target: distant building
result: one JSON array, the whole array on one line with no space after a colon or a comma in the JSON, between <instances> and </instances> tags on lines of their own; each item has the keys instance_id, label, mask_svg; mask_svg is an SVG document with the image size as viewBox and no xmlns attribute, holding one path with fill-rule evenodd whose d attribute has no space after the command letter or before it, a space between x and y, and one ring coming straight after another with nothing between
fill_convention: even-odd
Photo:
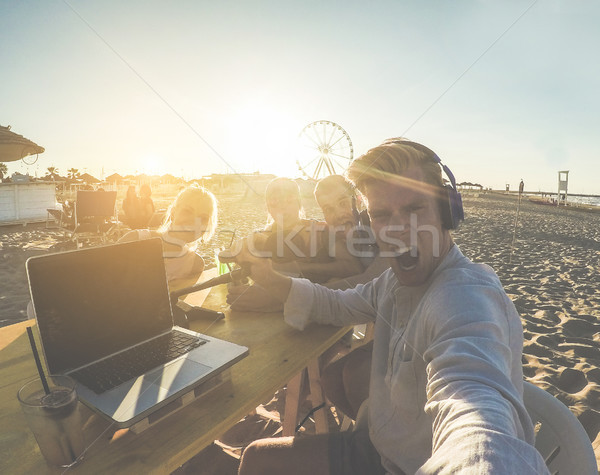
<instances>
[{"instance_id":1,"label":"distant building","mask_svg":"<svg viewBox=\"0 0 600 475\"><path fill-rule=\"evenodd\" d=\"M28 183L32 180L29 179L32 178L28 175L24 175L18 172L16 172L11 175L11 182L14 183Z\"/></svg>"},{"instance_id":2,"label":"distant building","mask_svg":"<svg viewBox=\"0 0 600 475\"><path fill-rule=\"evenodd\" d=\"M457 189L462 190L477 190L481 191L483 190L483 186L481 184L468 182L464 182L457 184Z\"/></svg>"}]
</instances>

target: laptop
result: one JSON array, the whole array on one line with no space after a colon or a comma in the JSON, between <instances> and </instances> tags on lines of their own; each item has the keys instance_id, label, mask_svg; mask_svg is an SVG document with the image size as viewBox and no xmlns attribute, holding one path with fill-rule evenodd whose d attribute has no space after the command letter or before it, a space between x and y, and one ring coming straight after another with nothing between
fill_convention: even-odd
<instances>
[{"instance_id":1,"label":"laptop","mask_svg":"<svg viewBox=\"0 0 600 475\"><path fill-rule=\"evenodd\" d=\"M248 354L248 348L185 329L174 325L160 239L157 238L32 257L26 263L29 285L47 367L50 374L71 376L76 380L79 399L93 410L111 419L121 428L130 427L168 404L218 375Z\"/></svg>"}]
</instances>

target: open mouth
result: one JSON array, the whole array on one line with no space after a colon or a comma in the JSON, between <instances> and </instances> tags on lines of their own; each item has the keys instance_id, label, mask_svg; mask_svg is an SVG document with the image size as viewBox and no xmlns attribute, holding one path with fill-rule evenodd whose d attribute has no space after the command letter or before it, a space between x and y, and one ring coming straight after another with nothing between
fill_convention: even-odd
<instances>
[{"instance_id":1,"label":"open mouth","mask_svg":"<svg viewBox=\"0 0 600 475\"><path fill-rule=\"evenodd\" d=\"M416 268L418 261L418 250L416 246L412 246L410 247L405 247L396 251L396 255L394 258L402 271L410 271Z\"/></svg>"}]
</instances>

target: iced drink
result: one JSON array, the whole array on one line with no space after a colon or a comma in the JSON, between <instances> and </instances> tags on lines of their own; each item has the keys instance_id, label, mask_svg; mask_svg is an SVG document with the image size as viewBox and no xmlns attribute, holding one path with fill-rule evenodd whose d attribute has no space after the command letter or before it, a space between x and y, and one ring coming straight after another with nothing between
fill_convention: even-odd
<instances>
[{"instance_id":1,"label":"iced drink","mask_svg":"<svg viewBox=\"0 0 600 475\"><path fill-rule=\"evenodd\" d=\"M48 382L50 393L46 393L39 378L24 385L18 392L18 398L29 426L48 465L56 467L70 467L79 462L85 448L77 397L75 389L75 383L69 376L48 376Z\"/></svg>"},{"instance_id":2,"label":"iced drink","mask_svg":"<svg viewBox=\"0 0 600 475\"><path fill-rule=\"evenodd\" d=\"M215 263L217 267L218 271L218 275L222 275L227 273L230 271L226 263L221 260L219 256L220 253L223 252L223 249L216 249L215 252Z\"/></svg>"}]
</instances>

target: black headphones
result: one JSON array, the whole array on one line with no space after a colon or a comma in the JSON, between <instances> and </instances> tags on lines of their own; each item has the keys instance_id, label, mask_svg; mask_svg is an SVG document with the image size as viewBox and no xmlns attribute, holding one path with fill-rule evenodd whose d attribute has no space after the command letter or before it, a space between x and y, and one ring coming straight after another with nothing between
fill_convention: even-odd
<instances>
[{"instance_id":1,"label":"black headphones","mask_svg":"<svg viewBox=\"0 0 600 475\"><path fill-rule=\"evenodd\" d=\"M387 140L384 144L406 145L432 158L436 163L440 165L442 169L450 181L450 185L444 185L445 194L442 200L441 207L442 223L446 229L457 229L460 222L464 220L464 212L461 195L457 190L455 177L447 166L443 164L437 154L427 147L418 143L406 140L397 139Z\"/></svg>"}]
</instances>

